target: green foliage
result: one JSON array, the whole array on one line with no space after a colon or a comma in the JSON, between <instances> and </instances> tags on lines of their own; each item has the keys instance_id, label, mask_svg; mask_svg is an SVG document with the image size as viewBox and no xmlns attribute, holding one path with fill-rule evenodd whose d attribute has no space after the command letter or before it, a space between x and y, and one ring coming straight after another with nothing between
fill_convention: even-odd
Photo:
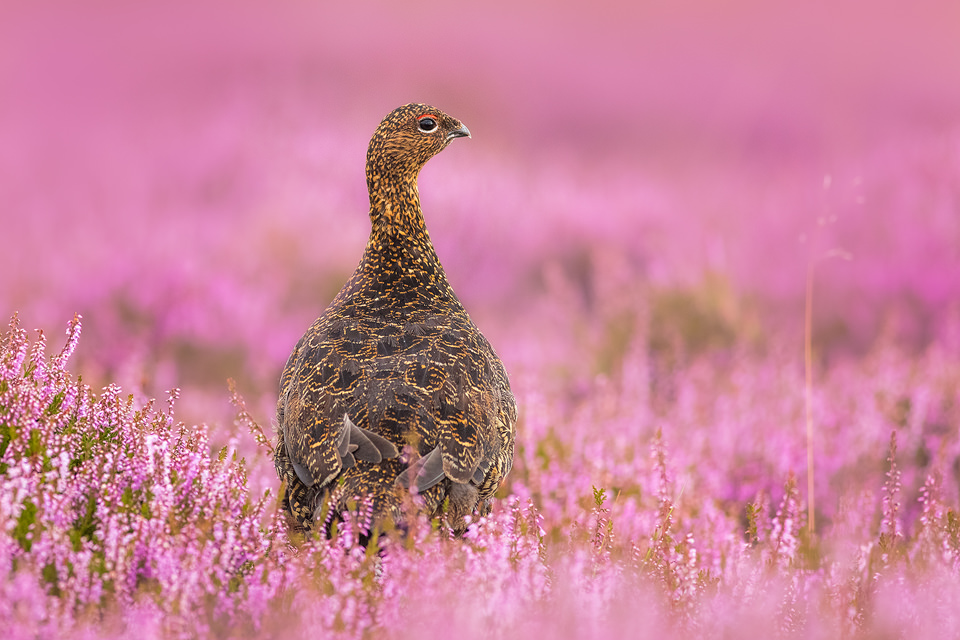
<instances>
[{"instance_id":1,"label":"green foliage","mask_svg":"<svg viewBox=\"0 0 960 640\"><path fill-rule=\"evenodd\" d=\"M762 504L755 502L750 502L746 504L745 511L747 522L746 536L748 543L755 547L759 541L760 533L758 527L758 517L764 508Z\"/></svg>"},{"instance_id":2,"label":"green foliage","mask_svg":"<svg viewBox=\"0 0 960 640\"><path fill-rule=\"evenodd\" d=\"M650 296L650 348L653 353L676 356L700 354L711 349L728 348L736 344L749 344L758 342L762 336L757 312L747 298L736 294L729 280L720 274L710 273L697 285L683 288L674 287L652 290Z\"/></svg>"},{"instance_id":3,"label":"green foliage","mask_svg":"<svg viewBox=\"0 0 960 640\"><path fill-rule=\"evenodd\" d=\"M72 543L74 552L80 551L82 546L82 540L93 540L98 527L98 523L95 517L97 505L97 496L91 492L88 497L85 509L80 517L73 521L71 528L67 533Z\"/></svg>"},{"instance_id":4,"label":"green foliage","mask_svg":"<svg viewBox=\"0 0 960 640\"><path fill-rule=\"evenodd\" d=\"M31 550L33 542L33 536L36 532L37 526L36 517L38 509L37 504L28 498L23 501L23 507L12 533L13 539L18 542L22 549L27 552Z\"/></svg>"},{"instance_id":5,"label":"green foliage","mask_svg":"<svg viewBox=\"0 0 960 640\"><path fill-rule=\"evenodd\" d=\"M592 487L593 493L593 500L595 508L601 509L606 499L606 491L603 487L599 489L595 486Z\"/></svg>"},{"instance_id":6,"label":"green foliage","mask_svg":"<svg viewBox=\"0 0 960 640\"><path fill-rule=\"evenodd\" d=\"M46 412L49 417L59 412L62 406L65 396L65 390L61 390L55 395L53 399L48 406Z\"/></svg>"},{"instance_id":7,"label":"green foliage","mask_svg":"<svg viewBox=\"0 0 960 640\"><path fill-rule=\"evenodd\" d=\"M2 460L15 436L16 432L14 426L6 422L0 424L0 460ZM0 475L5 474L8 468L8 464L5 462L0 462Z\"/></svg>"}]
</instances>

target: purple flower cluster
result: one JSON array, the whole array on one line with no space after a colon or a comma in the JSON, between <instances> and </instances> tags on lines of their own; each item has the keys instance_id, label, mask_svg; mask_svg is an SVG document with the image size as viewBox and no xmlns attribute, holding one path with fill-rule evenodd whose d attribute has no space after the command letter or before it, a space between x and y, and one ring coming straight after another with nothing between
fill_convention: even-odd
<instances>
[{"instance_id":1,"label":"purple flower cluster","mask_svg":"<svg viewBox=\"0 0 960 640\"><path fill-rule=\"evenodd\" d=\"M32 344L14 316L0 356L0 591L0 620L13 637L136 637L280 636L300 632L347 638L370 634L509 638L548 633L561 637L721 634L749 623L765 633L803 638L895 631L926 638L960 630L960 522L955 471L960 452L956 429L960 366L935 347L919 358L883 346L870 358L832 367L818 390L818 531L807 532L805 500L794 473L804 461L799 374L773 356L703 356L674 366L668 394L632 392L650 380L650 360L631 350L607 373L586 382L557 373L558 396L522 365L515 385L524 408L515 469L492 516L474 522L460 540L425 519L414 520L405 536L387 535L368 549L356 542L368 528L363 507L328 539L290 533L276 504L277 487L254 493L250 477L270 475L269 441L235 390L238 429L223 449L212 449L206 426L187 426L174 418L175 389L162 409L110 385L97 394L65 369L79 339L80 318L70 322L66 347L49 359L42 332ZM237 453L242 440L253 452L250 464Z\"/></svg>"},{"instance_id":2,"label":"purple flower cluster","mask_svg":"<svg viewBox=\"0 0 960 640\"><path fill-rule=\"evenodd\" d=\"M42 332L32 347L14 316L3 347L0 401L3 429L0 442L0 512L4 627L16 637L56 636L114 616L120 625L158 627L175 634L200 633L213 628L218 620L241 621L258 619L257 603L276 592L276 583L261 570L273 553L268 531L267 497L251 497L246 489L244 464L228 446L211 459L206 429L174 422L172 392L167 410L158 410L152 400L140 406L114 384L97 394L64 369L80 338L80 317L70 322L66 346L48 361Z\"/></svg>"}]
</instances>

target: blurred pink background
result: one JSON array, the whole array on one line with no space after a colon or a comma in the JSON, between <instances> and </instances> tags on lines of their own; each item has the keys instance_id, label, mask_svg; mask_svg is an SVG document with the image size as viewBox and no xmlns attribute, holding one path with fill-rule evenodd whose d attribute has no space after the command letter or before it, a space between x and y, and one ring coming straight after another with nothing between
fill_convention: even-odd
<instances>
[{"instance_id":1,"label":"blurred pink background","mask_svg":"<svg viewBox=\"0 0 960 640\"><path fill-rule=\"evenodd\" d=\"M594 295L622 296L634 282L656 287L690 287L714 273L763 311L765 332L799 336L807 261L835 249L851 253L854 260L817 263L818 326L852 348L868 344L890 324L912 344L922 344L955 322L960 284L960 5L955 2L593 2L491 2L475 5L442 2L106 3L5 3L0 12L0 316L19 311L25 327L45 327L55 342L75 310L86 318L78 360L91 382L117 378L157 395L170 386L206 387L225 404L224 379L237 377L244 391L261 397L259 418L267 421L279 369L298 335L324 307L359 259L368 229L363 164L368 137L384 114L406 101L430 102L463 120L474 134L428 165L420 182L427 222L452 282L479 323L518 369L523 340L546 322L534 302L552 295L550 274L559 273L592 304ZM591 277L609 283L607 294L589 283Z\"/></svg>"}]
</instances>

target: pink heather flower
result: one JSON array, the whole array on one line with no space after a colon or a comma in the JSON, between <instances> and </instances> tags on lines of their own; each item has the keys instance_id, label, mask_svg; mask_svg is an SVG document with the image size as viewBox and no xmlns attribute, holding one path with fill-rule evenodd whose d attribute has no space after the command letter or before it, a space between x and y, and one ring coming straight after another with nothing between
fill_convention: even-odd
<instances>
[{"instance_id":1,"label":"pink heather flower","mask_svg":"<svg viewBox=\"0 0 960 640\"><path fill-rule=\"evenodd\" d=\"M772 523L772 530L770 536L774 563L782 569L788 567L795 562L799 544L799 532L801 527L799 497L795 477L791 474L785 486L785 492Z\"/></svg>"},{"instance_id":2,"label":"pink heather flower","mask_svg":"<svg viewBox=\"0 0 960 640\"><path fill-rule=\"evenodd\" d=\"M894 429L891 433L887 462L889 466L886 476L887 479L884 484L883 503L883 518L880 531L890 536L896 541L903 538L903 532L900 517L900 509L901 473L896 463L897 443L897 433Z\"/></svg>"}]
</instances>

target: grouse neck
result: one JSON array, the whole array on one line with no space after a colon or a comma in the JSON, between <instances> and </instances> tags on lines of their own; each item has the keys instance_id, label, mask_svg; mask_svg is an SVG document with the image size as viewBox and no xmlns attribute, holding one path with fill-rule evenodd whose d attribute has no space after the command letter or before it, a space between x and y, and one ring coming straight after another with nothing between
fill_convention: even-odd
<instances>
[{"instance_id":1,"label":"grouse neck","mask_svg":"<svg viewBox=\"0 0 960 640\"><path fill-rule=\"evenodd\" d=\"M367 175L372 231L371 237L377 237L385 241L404 243L429 242L421 207L417 183L418 169L411 167L398 167L392 163L379 162L373 159L368 162Z\"/></svg>"},{"instance_id":2,"label":"grouse neck","mask_svg":"<svg viewBox=\"0 0 960 640\"><path fill-rule=\"evenodd\" d=\"M370 192L370 214L372 229L366 249L364 262L371 268L382 271L397 271L417 275L425 280L444 279L444 275L424 221L415 174L411 177L401 178L390 172L374 172L375 180L368 172L368 185Z\"/></svg>"}]
</instances>

